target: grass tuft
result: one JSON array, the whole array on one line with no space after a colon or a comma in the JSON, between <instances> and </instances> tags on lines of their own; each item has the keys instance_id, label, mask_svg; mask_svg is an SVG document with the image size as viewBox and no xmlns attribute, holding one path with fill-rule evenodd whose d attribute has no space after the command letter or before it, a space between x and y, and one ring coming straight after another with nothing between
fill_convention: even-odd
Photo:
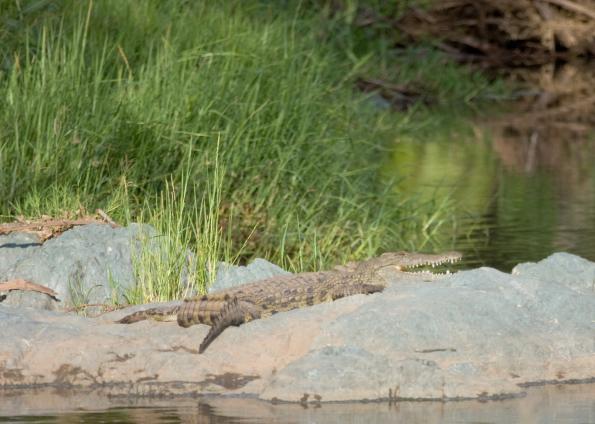
<instances>
[{"instance_id":1,"label":"grass tuft","mask_svg":"<svg viewBox=\"0 0 595 424\"><path fill-rule=\"evenodd\" d=\"M66 210L103 208L118 222L148 222L155 226L166 253L144 249L137 258L139 286L129 297L135 302L181 297L188 288L179 282L186 279L203 292L218 260L243 263L259 255L294 271L311 270L390 249L421 247L445 210L433 210L410 197L400 198L378 171L386 155L385 146L415 121L409 113L400 116L376 110L364 96L352 90L352 79L360 70L373 68L375 57L338 50L337 44L322 42L314 18L305 16L298 7L279 8L255 1L183 2L176 0L120 0L10 1L2 13L8 29L0 34L0 217L6 221L17 215L60 214ZM188 264L187 251L197 254Z\"/></svg>"}]
</instances>

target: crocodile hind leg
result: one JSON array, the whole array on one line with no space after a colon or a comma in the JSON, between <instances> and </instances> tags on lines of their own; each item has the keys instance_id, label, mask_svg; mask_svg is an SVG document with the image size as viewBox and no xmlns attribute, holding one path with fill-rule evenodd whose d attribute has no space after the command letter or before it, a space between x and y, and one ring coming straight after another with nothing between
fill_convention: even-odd
<instances>
[{"instance_id":1,"label":"crocodile hind leg","mask_svg":"<svg viewBox=\"0 0 595 424\"><path fill-rule=\"evenodd\" d=\"M229 326L239 326L244 323L260 317L259 311L249 302L240 301L234 297L234 298L225 302L218 315L213 318L213 322L210 330L203 340L199 348L199 353L203 353L210 344Z\"/></svg>"}]
</instances>

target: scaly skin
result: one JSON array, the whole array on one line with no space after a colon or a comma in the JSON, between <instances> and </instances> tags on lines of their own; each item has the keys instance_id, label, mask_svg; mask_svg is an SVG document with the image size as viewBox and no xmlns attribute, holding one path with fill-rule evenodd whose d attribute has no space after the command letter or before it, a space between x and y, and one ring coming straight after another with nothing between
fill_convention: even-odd
<instances>
[{"instance_id":1,"label":"scaly skin","mask_svg":"<svg viewBox=\"0 0 595 424\"><path fill-rule=\"evenodd\" d=\"M230 326L237 326L255 319L268 317L274 314L302 307L335 300L349 295L375 293L383 290L387 284L380 271L389 268L410 276L406 269L426 265L433 265L458 261L462 255L456 251L440 254L426 254L402 252L389 252L375 258L360 262L353 262L329 271L302 273L294 275L277 276L208 294L203 296L184 300L181 305L163 308L155 308L134 313L125 317L117 322L124 323L131 323L146 319L151 319L168 321L175 319L181 327L188 327L200 323L210 325L211 329L200 345L199 353L203 352L217 336ZM420 274L427 278L435 278L434 274L424 272Z\"/></svg>"}]
</instances>

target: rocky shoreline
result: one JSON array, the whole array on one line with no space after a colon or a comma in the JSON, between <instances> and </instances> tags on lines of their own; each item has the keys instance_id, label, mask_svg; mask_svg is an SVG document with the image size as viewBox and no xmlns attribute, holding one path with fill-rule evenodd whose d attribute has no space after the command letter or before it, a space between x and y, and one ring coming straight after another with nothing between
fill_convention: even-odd
<instances>
[{"instance_id":1,"label":"rocky shoreline","mask_svg":"<svg viewBox=\"0 0 595 424\"><path fill-rule=\"evenodd\" d=\"M91 389L110 395L127 397L225 395L255 397L259 399L307 403L373 400L436 400L491 399L522 395L526 386L536 382L593 382L595 378L595 263L567 253L557 253L537 263L520 264L510 274L487 268L463 271L431 283L396 279L384 292L366 296L358 295L280 314L226 330L204 354L197 354L198 345L210 327L201 324L184 330L174 323L142 322L127 326L113 321L144 306L136 306L90 318L60 311L43 294L10 292L0 304L0 391L48 387ZM126 249L134 242L120 242L117 250L107 239L119 234L129 241L134 228L120 229L92 225L73 229L40 246L18 234L0 237L0 278L32 278L36 272L42 272L46 283L65 279L51 274L51 265L59 262L58 272L68 273L67 259L79 263L78 276L85 283L87 265L99 276L102 262L114 266L119 261L127 265ZM217 284L222 287L284 272L259 260L243 274L243 268L222 268ZM85 251L82 245L90 245L88 253L99 258L87 263L81 258ZM68 295L58 283L49 286L65 299ZM99 243L85 240L99 232L106 238ZM60 262L47 255L51 249L61 254ZM42 264L42 271L29 269Z\"/></svg>"}]
</instances>

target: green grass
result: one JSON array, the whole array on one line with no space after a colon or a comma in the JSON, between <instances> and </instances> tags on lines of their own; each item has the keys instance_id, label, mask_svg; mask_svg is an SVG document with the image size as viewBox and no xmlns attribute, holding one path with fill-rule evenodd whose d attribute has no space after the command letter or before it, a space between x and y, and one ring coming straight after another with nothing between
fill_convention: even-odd
<instances>
[{"instance_id":1,"label":"green grass","mask_svg":"<svg viewBox=\"0 0 595 424\"><path fill-rule=\"evenodd\" d=\"M34 216L101 207L119 222L148 222L155 226L169 253L155 258L146 252L138 255L139 285L131 301L161 300L182 295L178 280L183 272L186 248L197 253L191 278L202 291L217 260L244 262L259 255L294 271L311 270L390 249L420 247L425 241L428 226L438 225L445 210L396 196L392 185L382 180L378 171L389 143L401 133L429 122L416 122L413 113L398 115L375 110L364 97L353 90L352 82L357 73L389 69L384 57L351 49L350 33L324 34L323 23L291 2L283 9L255 1L183 2L178 0L100 1L65 0L1 1L0 12L5 24L0 35L0 213L5 222L17 215ZM467 100L485 87L485 81L472 81L457 66L447 66L452 75L435 76L445 65L432 52L420 59L413 51L398 59L405 65L395 79L421 79L432 84L440 97Z\"/></svg>"}]
</instances>

